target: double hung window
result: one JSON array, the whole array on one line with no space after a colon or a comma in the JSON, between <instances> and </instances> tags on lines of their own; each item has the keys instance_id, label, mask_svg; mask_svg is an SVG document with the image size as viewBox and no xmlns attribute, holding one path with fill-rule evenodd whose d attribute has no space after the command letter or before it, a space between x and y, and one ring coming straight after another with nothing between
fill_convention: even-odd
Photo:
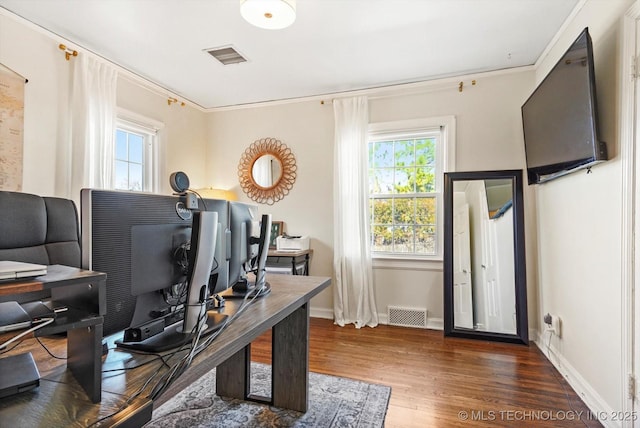
<instances>
[{"instance_id":1,"label":"double hung window","mask_svg":"<svg viewBox=\"0 0 640 428\"><path fill-rule=\"evenodd\" d=\"M371 246L374 256L406 256L418 258L439 258L442 253L442 195L443 171L449 168L446 164L447 154L453 135L453 118L440 118L430 120L408 121L371 125L368 146L370 222L371 236Z\"/></svg>"},{"instance_id":2,"label":"double hung window","mask_svg":"<svg viewBox=\"0 0 640 428\"><path fill-rule=\"evenodd\" d=\"M151 120L137 116L135 120L131 120L132 112L125 115L119 115L116 124L113 166L113 188L117 190L125 190L150 192L157 191L158 151L158 130L162 125Z\"/></svg>"}]
</instances>

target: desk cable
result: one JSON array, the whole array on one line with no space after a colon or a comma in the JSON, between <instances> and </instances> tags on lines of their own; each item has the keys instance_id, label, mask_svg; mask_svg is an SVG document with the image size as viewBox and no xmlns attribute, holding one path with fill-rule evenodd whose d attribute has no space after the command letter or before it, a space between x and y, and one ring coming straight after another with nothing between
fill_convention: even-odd
<instances>
[{"instance_id":1,"label":"desk cable","mask_svg":"<svg viewBox=\"0 0 640 428\"><path fill-rule=\"evenodd\" d=\"M92 427L114 416L124 409L144 391L159 372L157 369L136 392L127 397L125 394L126 399L116 410L109 414L102 417L95 421L86 428ZM155 356L156 358L152 359L134 367L107 370L103 370L102 373L121 371L132 370L157 361L162 361L162 365L172 368L170 367L164 358L167 357L170 359L175 355L183 350L184 345L179 348L166 354L150 354L144 353L142 354ZM136 351L132 350L128 350L128 352L139 353Z\"/></svg>"},{"instance_id":2,"label":"desk cable","mask_svg":"<svg viewBox=\"0 0 640 428\"><path fill-rule=\"evenodd\" d=\"M209 346L217 336L259 296L259 292L256 292L248 302L251 292L246 294L238 311L229 318L226 319L222 326L204 341L198 345L202 331L202 326L200 322L196 324L200 330L191 342L191 346L188 354L184 356L170 368L169 372L165 373L162 378L155 385L148 397L154 400L164 392L189 366L193 358ZM113 416L125 408L144 391L160 371L158 370L148 378L140 388L135 392L114 412L99 419L92 423L89 428ZM179 348L171 353L167 354L170 358L185 349L186 343ZM162 359L164 365L167 365L166 360Z\"/></svg>"},{"instance_id":3,"label":"desk cable","mask_svg":"<svg viewBox=\"0 0 640 428\"><path fill-rule=\"evenodd\" d=\"M90 424L87 428L93 427L101 422L114 416L118 413L124 409L136 398L144 391L154 378L160 371L155 371L145 382L138 390L134 393L115 411L97 420Z\"/></svg>"},{"instance_id":4,"label":"desk cable","mask_svg":"<svg viewBox=\"0 0 640 428\"><path fill-rule=\"evenodd\" d=\"M150 395L150 399L156 399L189 367L193 358L209 346L225 329L232 322L259 296L262 289L252 292L249 292L245 295L238 311L229 318L225 320L223 324L218 330L214 332L201 343L199 343L201 331L199 332L192 342L192 346L190 352L174 365L171 371L166 374L155 386ZM251 296L251 300L247 299Z\"/></svg>"},{"instance_id":5,"label":"desk cable","mask_svg":"<svg viewBox=\"0 0 640 428\"><path fill-rule=\"evenodd\" d=\"M203 302L201 308L202 308L197 321L192 332L194 336L190 343L189 353L185 355L170 368L156 384L149 395L150 399L154 399L164 392L169 385L187 369L196 353L194 352L198 345L203 329L204 325L202 322L203 318L206 317L206 310L202 310L206 308L206 302ZM220 328L217 333L226 325L226 323ZM186 344L179 348L182 349Z\"/></svg>"},{"instance_id":6,"label":"desk cable","mask_svg":"<svg viewBox=\"0 0 640 428\"><path fill-rule=\"evenodd\" d=\"M191 341L191 345L188 353L175 363L163 377L164 381L160 380L154 387L150 395L150 397L154 398L159 395L178 377L190 366L192 360L195 355L194 351L198 345L203 330L204 324L203 322L206 317L206 301L200 304L201 307L196 324L192 331L193 337Z\"/></svg>"},{"instance_id":7,"label":"desk cable","mask_svg":"<svg viewBox=\"0 0 640 428\"><path fill-rule=\"evenodd\" d=\"M13 337L0 345L0 350L2 350L15 341L29 334L54 322L56 318L46 318L40 323L33 327L32 327Z\"/></svg>"}]
</instances>

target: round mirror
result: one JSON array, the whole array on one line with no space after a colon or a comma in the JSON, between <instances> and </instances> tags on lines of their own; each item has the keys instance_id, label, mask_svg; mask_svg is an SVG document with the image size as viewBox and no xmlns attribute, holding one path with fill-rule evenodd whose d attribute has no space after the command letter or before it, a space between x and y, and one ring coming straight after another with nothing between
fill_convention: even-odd
<instances>
[{"instance_id":1,"label":"round mirror","mask_svg":"<svg viewBox=\"0 0 640 428\"><path fill-rule=\"evenodd\" d=\"M282 175L282 164L276 157L270 154L265 154L256 159L251 170L251 174L256 184L261 187L267 189L271 188L278 183Z\"/></svg>"},{"instance_id":2,"label":"round mirror","mask_svg":"<svg viewBox=\"0 0 640 428\"><path fill-rule=\"evenodd\" d=\"M245 151L241 157L238 167L238 173L240 184L244 192L253 200L259 203L272 204L280 200L289 193L296 178L296 164L294 155L288 147L279 140L272 138L263 138L254 142Z\"/></svg>"}]
</instances>

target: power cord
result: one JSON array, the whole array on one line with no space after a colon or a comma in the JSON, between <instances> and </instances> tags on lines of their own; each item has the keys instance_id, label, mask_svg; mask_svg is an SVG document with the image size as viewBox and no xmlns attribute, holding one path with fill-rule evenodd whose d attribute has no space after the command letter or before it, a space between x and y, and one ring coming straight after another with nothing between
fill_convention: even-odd
<instances>
[{"instance_id":1,"label":"power cord","mask_svg":"<svg viewBox=\"0 0 640 428\"><path fill-rule=\"evenodd\" d=\"M192 363L193 358L209 346L229 324L233 321L260 295L257 291L248 302L250 293L246 294L237 312L230 317L226 319L222 326L201 343L199 343L204 327L203 319L206 315L206 302L201 302L201 310L196 325L192 331L193 337L190 348L184 348L187 344L183 345L170 356L169 359L178 353L184 350L189 349L189 353L184 356L169 369L155 385L148 397L153 400L160 396ZM158 370L151 375L138 391L133 394L114 412L97 420L89 426L89 428L113 416L125 408L136 398L143 392L160 371ZM164 358L161 358L164 365L168 365ZM145 363L135 367L136 369Z\"/></svg>"},{"instance_id":2,"label":"power cord","mask_svg":"<svg viewBox=\"0 0 640 428\"><path fill-rule=\"evenodd\" d=\"M164 361L164 356L157 354L150 354L148 355L153 355L155 358L146 361L135 366L129 367L119 367L121 368L103 370L100 372L105 373L123 371L133 370L155 362L159 360L162 361L163 365L169 367L165 360Z\"/></svg>"},{"instance_id":3,"label":"power cord","mask_svg":"<svg viewBox=\"0 0 640 428\"><path fill-rule=\"evenodd\" d=\"M196 323L191 332L193 336L188 354L184 356L170 368L168 372L164 374L158 383L153 387L150 397L154 399L164 392L173 382L178 377L188 368L194 355L193 352L197 345L204 326L203 320L203 316L206 316L206 301L201 304L201 309ZM181 349L185 346L184 344Z\"/></svg>"},{"instance_id":4,"label":"power cord","mask_svg":"<svg viewBox=\"0 0 640 428\"><path fill-rule=\"evenodd\" d=\"M24 331L8 340L0 345L0 350L5 349L8 345L21 338L25 336L54 322L56 318L47 318L42 322L31 328Z\"/></svg>"},{"instance_id":5,"label":"power cord","mask_svg":"<svg viewBox=\"0 0 640 428\"><path fill-rule=\"evenodd\" d=\"M39 337L35 336L34 336L37 341L48 354L55 359L65 360L69 359L66 357L60 357L53 354L44 344L40 339Z\"/></svg>"},{"instance_id":6,"label":"power cord","mask_svg":"<svg viewBox=\"0 0 640 428\"><path fill-rule=\"evenodd\" d=\"M124 409L134 400L141 395L155 377L159 374L160 370L157 370L149 377L141 387L124 401L122 405L119 406L117 410L93 422L88 428L96 425L103 421L112 417ZM167 362L177 354L184 350L184 345L173 352L162 355L150 353L141 352L133 350L128 350L126 352L157 356L162 362L164 366L170 367ZM102 371L103 373L111 371L126 370L135 369L152 362L158 361L158 358L154 359L134 367L117 369Z\"/></svg>"},{"instance_id":7,"label":"power cord","mask_svg":"<svg viewBox=\"0 0 640 428\"><path fill-rule=\"evenodd\" d=\"M112 417L120 412L124 409L144 391L151 382L155 376L160 372L156 371L153 375L151 375L147 381L133 394L126 400L124 402L118 409L111 413L95 421L86 428L89 428L95 426L103 421L108 419Z\"/></svg>"},{"instance_id":8,"label":"power cord","mask_svg":"<svg viewBox=\"0 0 640 428\"><path fill-rule=\"evenodd\" d=\"M23 337L20 341L15 344L10 348L0 351L0 355L2 355L9 352L13 350L22 344L26 338L27 337Z\"/></svg>"},{"instance_id":9,"label":"power cord","mask_svg":"<svg viewBox=\"0 0 640 428\"><path fill-rule=\"evenodd\" d=\"M208 211L208 209L207 207L204 199L199 193L192 189L188 189L186 190L194 194L199 198L203 205L204 209L204 211Z\"/></svg>"},{"instance_id":10,"label":"power cord","mask_svg":"<svg viewBox=\"0 0 640 428\"><path fill-rule=\"evenodd\" d=\"M201 332L199 332L193 342L192 348L189 354L184 357L175 365L173 370L166 375L166 378L157 384L150 397L154 400L162 394L190 365L193 358L208 347L226 328L230 324L242 313L243 313L250 304L254 302L262 290L266 285L263 284L262 288L254 293L246 293L239 308L231 317L226 319L221 327L204 340L202 344L198 344ZM251 294L251 300L248 300Z\"/></svg>"},{"instance_id":11,"label":"power cord","mask_svg":"<svg viewBox=\"0 0 640 428\"><path fill-rule=\"evenodd\" d=\"M551 339L553 335L553 331L548 330L549 336L547 343L547 356L551 365L549 370L553 376L563 389L568 406L574 414L574 415L578 414L582 415L571 405L571 398L569 393L564 383L564 379L558 378L555 368L551 362L551 352L550 347ZM580 416L580 420L586 428L588 426L585 421Z\"/></svg>"}]
</instances>

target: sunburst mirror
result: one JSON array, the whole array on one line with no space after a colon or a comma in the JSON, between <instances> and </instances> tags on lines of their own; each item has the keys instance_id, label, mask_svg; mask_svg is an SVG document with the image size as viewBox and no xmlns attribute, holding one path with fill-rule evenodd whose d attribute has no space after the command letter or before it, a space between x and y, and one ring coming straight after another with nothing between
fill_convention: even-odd
<instances>
[{"instance_id":1,"label":"sunburst mirror","mask_svg":"<svg viewBox=\"0 0 640 428\"><path fill-rule=\"evenodd\" d=\"M271 205L285 197L292 188L296 178L296 160L290 148L275 138L263 138L253 142L242 155L238 167L239 182L245 194L255 202Z\"/></svg>"}]
</instances>

